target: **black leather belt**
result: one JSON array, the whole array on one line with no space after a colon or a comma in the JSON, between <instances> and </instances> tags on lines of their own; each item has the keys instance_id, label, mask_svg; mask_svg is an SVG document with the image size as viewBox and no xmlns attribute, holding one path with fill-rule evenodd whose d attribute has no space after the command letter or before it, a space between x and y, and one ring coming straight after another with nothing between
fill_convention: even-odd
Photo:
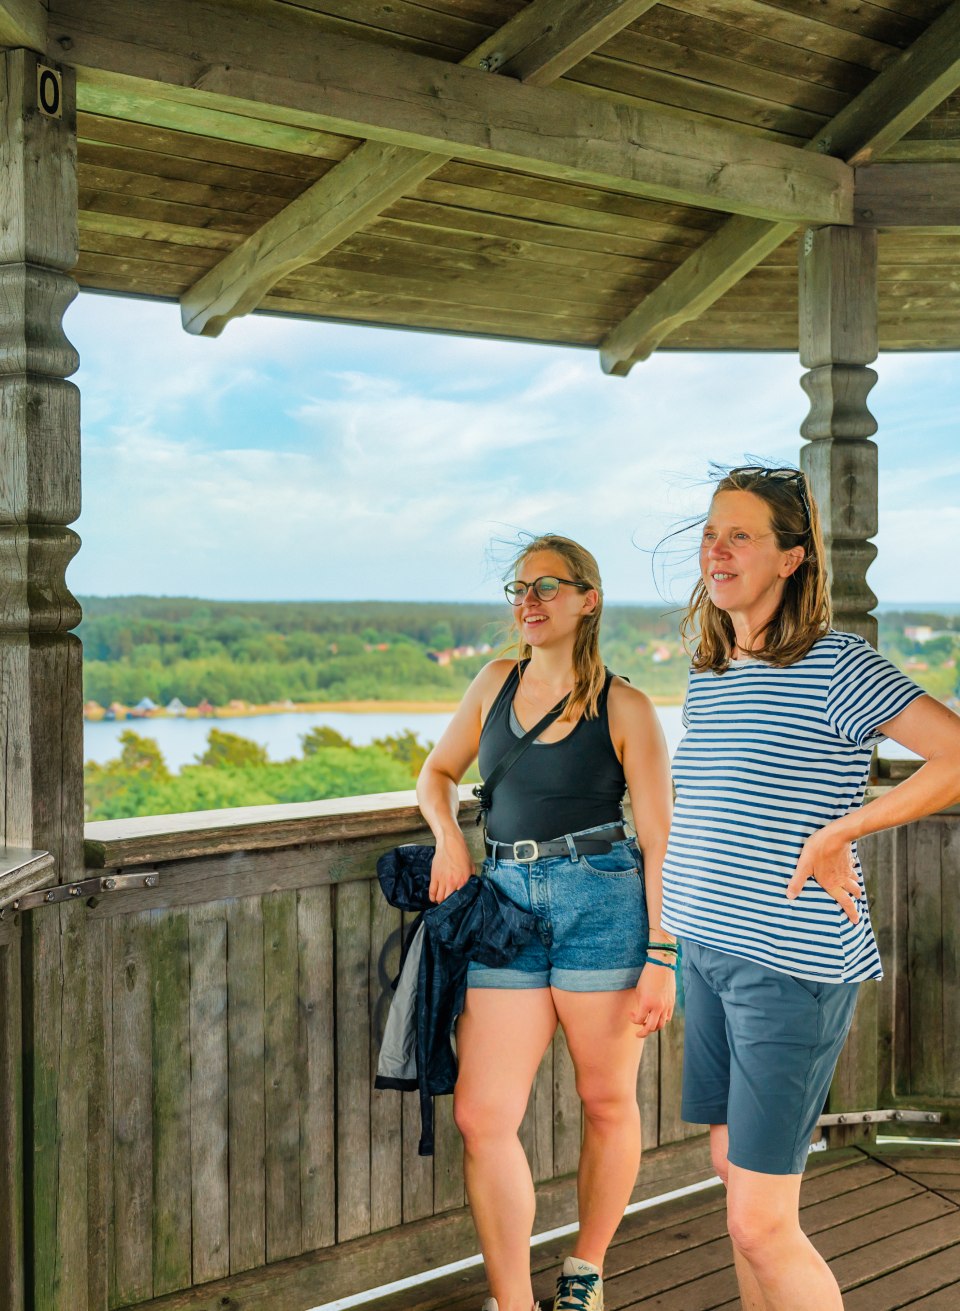
<instances>
[{"instance_id":1,"label":"black leather belt","mask_svg":"<svg viewBox=\"0 0 960 1311\"><path fill-rule=\"evenodd\" d=\"M606 854L611 850L614 842L626 839L628 835L622 825L613 825L589 835L580 836L571 835L545 841L525 840L509 843L486 838L486 843L490 847L493 859L510 859L522 863L532 863L540 859L556 856L569 856L571 843L576 855ZM600 834L607 834L606 839Z\"/></svg>"}]
</instances>

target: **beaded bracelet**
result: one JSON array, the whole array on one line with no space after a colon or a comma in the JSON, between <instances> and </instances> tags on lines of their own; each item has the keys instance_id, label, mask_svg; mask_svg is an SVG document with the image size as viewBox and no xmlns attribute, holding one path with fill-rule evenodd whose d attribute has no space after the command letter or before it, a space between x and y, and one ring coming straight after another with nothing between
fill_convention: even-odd
<instances>
[{"instance_id":1,"label":"beaded bracelet","mask_svg":"<svg viewBox=\"0 0 960 1311\"><path fill-rule=\"evenodd\" d=\"M678 968L676 964L656 960L648 956L646 957L645 964L652 964L666 968L676 973Z\"/></svg>"}]
</instances>

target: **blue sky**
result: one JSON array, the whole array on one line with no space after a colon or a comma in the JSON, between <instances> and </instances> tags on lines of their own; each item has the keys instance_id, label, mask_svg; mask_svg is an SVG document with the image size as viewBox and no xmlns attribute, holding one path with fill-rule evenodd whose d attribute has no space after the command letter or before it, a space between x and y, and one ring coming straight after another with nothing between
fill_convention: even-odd
<instances>
[{"instance_id":1,"label":"blue sky","mask_svg":"<svg viewBox=\"0 0 960 1311\"><path fill-rule=\"evenodd\" d=\"M753 456L796 462L807 401L799 386L800 365L794 356L660 353L622 379L604 377L595 353L252 316L229 325L218 340L184 334L177 305L82 294L67 313L66 332L80 352L83 440L82 548L67 577L77 595L160 594L233 599L499 599L499 584L489 544L523 530L560 532L578 538L597 555L611 602L658 601L649 550L672 525L704 507L709 462L736 463ZM956 355L881 356L870 404L880 424L880 552L868 578L881 601L960 601L957 548L960 538L960 361ZM683 595L689 573L674 577L675 596Z\"/></svg>"}]
</instances>

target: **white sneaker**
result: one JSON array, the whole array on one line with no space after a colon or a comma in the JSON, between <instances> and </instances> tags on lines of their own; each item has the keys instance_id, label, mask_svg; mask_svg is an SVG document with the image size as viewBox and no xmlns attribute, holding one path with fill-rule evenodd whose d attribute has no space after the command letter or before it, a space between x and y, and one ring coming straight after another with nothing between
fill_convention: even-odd
<instances>
[{"instance_id":1,"label":"white sneaker","mask_svg":"<svg viewBox=\"0 0 960 1311\"><path fill-rule=\"evenodd\" d=\"M554 1311L603 1311L603 1285L598 1267L576 1257L569 1257L565 1260L562 1272L557 1282L557 1289L554 1305Z\"/></svg>"}]
</instances>

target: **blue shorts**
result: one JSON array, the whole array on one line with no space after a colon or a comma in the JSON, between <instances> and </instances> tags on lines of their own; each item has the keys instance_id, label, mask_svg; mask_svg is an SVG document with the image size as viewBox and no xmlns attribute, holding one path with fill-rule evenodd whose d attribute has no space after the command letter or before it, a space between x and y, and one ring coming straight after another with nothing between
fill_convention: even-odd
<instances>
[{"instance_id":1,"label":"blue shorts","mask_svg":"<svg viewBox=\"0 0 960 1311\"><path fill-rule=\"evenodd\" d=\"M576 992L605 992L632 988L638 981L645 961L648 924L640 850L632 838L613 843L610 853L581 856L574 861L568 856L544 858L530 863L502 859L485 861L480 874L492 880L512 900L538 917L537 932L507 968L490 968L471 962L468 972L469 987L534 990L549 987Z\"/></svg>"},{"instance_id":2,"label":"blue shorts","mask_svg":"<svg viewBox=\"0 0 960 1311\"><path fill-rule=\"evenodd\" d=\"M811 1136L825 1103L837 1061L854 1015L859 983L826 983L800 978L686 939L682 940L685 1033L681 1116L687 1122L728 1125L728 1159L740 1168L767 1174L800 1174L804 1170Z\"/></svg>"}]
</instances>

